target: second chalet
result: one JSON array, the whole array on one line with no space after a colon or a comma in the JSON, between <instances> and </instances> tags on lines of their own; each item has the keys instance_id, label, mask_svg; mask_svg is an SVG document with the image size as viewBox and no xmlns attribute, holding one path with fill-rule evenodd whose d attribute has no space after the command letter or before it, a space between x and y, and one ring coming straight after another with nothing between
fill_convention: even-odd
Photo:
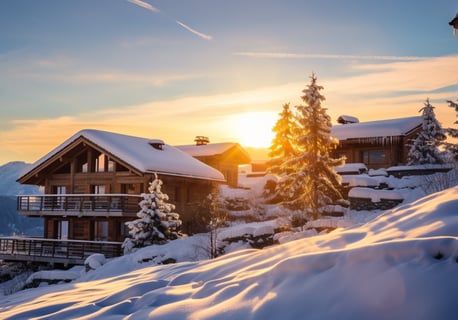
<instances>
[{"instance_id":1,"label":"second chalet","mask_svg":"<svg viewBox=\"0 0 458 320\"><path fill-rule=\"evenodd\" d=\"M335 152L336 157L345 156L347 163L363 163L370 169L386 168L407 163L408 148L408 144L413 141L421 130L422 126L422 117L420 116L364 122L359 122L357 118L348 116L341 116L338 120L340 125L333 125L331 135L339 140L339 145Z\"/></svg>"}]
</instances>

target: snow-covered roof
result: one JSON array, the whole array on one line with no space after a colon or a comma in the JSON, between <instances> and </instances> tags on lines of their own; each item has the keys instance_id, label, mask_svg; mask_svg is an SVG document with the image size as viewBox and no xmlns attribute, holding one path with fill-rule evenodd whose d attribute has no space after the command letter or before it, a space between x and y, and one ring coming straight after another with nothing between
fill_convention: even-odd
<instances>
[{"instance_id":1,"label":"snow-covered roof","mask_svg":"<svg viewBox=\"0 0 458 320\"><path fill-rule=\"evenodd\" d=\"M415 116L411 117L392 119L375 121L343 124L333 126L331 135L340 140L356 138L381 137L402 136L418 126L422 123L422 116Z\"/></svg>"},{"instance_id":2,"label":"snow-covered roof","mask_svg":"<svg viewBox=\"0 0 458 320\"><path fill-rule=\"evenodd\" d=\"M77 140L82 137L86 139L107 152L112 156L123 161L139 171L144 173L153 172L160 174L180 176L202 179L221 181L225 181L223 174L217 170L207 165L175 147L164 143L162 140L138 137L127 135L92 129L86 129L78 132L46 155L34 163L30 171L32 171L39 166ZM159 145L159 149L154 147Z\"/></svg>"},{"instance_id":3,"label":"snow-covered roof","mask_svg":"<svg viewBox=\"0 0 458 320\"><path fill-rule=\"evenodd\" d=\"M340 123L348 124L349 123L359 123L359 119L357 117L346 115L342 115L338 117L337 121Z\"/></svg>"},{"instance_id":4,"label":"snow-covered roof","mask_svg":"<svg viewBox=\"0 0 458 320\"><path fill-rule=\"evenodd\" d=\"M237 143L227 142L225 143L211 143L203 145L185 145L175 146L179 149L194 157L205 156L212 156L221 154L238 145Z\"/></svg>"}]
</instances>

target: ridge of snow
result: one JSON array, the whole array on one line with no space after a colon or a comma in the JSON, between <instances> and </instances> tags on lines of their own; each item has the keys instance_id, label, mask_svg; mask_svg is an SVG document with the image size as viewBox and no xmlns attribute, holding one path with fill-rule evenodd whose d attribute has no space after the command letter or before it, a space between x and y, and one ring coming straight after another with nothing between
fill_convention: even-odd
<instances>
[{"instance_id":1,"label":"ridge of snow","mask_svg":"<svg viewBox=\"0 0 458 320\"><path fill-rule=\"evenodd\" d=\"M190 155L194 157L203 156L212 156L221 154L225 152L231 148L237 145L237 143L229 142L224 143L211 143L204 145L184 145L174 146L177 148Z\"/></svg>"},{"instance_id":2,"label":"ridge of snow","mask_svg":"<svg viewBox=\"0 0 458 320\"><path fill-rule=\"evenodd\" d=\"M192 247L206 238L183 238L163 246L151 246L131 255L114 259L71 283L25 290L3 298L0 302L1 317L13 319L39 318L132 319L286 319L407 319L455 319L457 310L456 297L458 290L458 213L458 187L454 187L385 212L367 223L289 242L260 250L242 250L224 255L216 259L155 266L147 262L139 263L136 255L159 250L178 256L183 253L192 254ZM192 241L192 246L186 245L186 241Z\"/></svg>"},{"instance_id":3,"label":"ridge of snow","mask_svg":"<svg viewBox=\"0 0 458 320\"><path fill-rule=\"evenodd\" d=\"M78 138L83 137L142 172L156 172L159 174L184 176L201 179L207 179L219 181L225 181L224 177L221 172L207 165L184 152L168 144L164 144L161 151L150 145L152 138L144 138L127 135L92 129L85 129L78 132L34 163L30 171L43 163L54 155L62 150ZM162 142L162 140L153 140L158 141Z\"/></svg>"},{"instance_id":4,"label":"ridge of snow","mask_svg":"<svg viewBox=\"0 0 458 320\"><path fill-rule=\"evenodd\" d=\"M397 136L401 136L418 126L422 124L422 116L415 116L411 117L364 122L344 124L332 126L331 135L340 140L355 138L384 137Z\"/></svg>"}]
</instances>

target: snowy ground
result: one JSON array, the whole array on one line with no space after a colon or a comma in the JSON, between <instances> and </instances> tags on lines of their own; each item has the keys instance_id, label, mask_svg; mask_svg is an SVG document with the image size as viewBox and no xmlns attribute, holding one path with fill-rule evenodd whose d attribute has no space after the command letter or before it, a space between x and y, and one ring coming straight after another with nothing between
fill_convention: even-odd
<instances>
[{"instance_id":1,"label":"snowy ground","mask_svg":"<svg viewBox=\"0 0 458 320\"><path fill-rule=\"evenodd\" d=\"M231 252L213 260L207 260L208 236L202 235L180 239L163 246L150 246L130 255L114 259L89 272L76 268L71 271L81 274L79 278L68 283L29 289L0 298L0 318L7 319L280 319L456 319L458 286L458 186L417 199L421 194L417 191L411 191L409 201L397 208L383 212L350 212L346 218L353 223L351 227L339 228L328 234L315 235L305 232L280 244L262 250L231 248ZM179 262L168 265L155 265L169 257ZM259 228L270 228L269 223Z\"/></svg>"}]
</instances>

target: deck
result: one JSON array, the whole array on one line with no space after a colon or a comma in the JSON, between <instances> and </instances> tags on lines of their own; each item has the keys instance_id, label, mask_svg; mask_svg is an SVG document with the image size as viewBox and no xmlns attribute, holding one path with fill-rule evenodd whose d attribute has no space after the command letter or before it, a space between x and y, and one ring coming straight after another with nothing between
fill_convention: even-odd
<instances>
[{"instance_id":1,"label":"deck","mask_svg":"<svg viewBox=\"0 0 458 320\"><path fill-rule=\"evenodd\" d=\"M7 261L15 261L34 262L69 265L84 265L86 258L95 253L99 253L104 254L107 259L123 255L121 247L122 243L118 242L71 240L48 239L38 238L10 237L2 237L0 240L0 260Z\"/></svg>"},{"instance_id":2,"label":"deck","mask_svg":"<svg viewBox=\"0 0 458 320\"><path fill-rule=\"evenodd\" d=\"M138 204L142 198L140 195L116 194L61 194L57 195L53 194L45 195L19 195L17 198L17 209L19 214L30 216L56 215L77 216L135 216L139 209Z\"/></svg>"}]
</instances>

